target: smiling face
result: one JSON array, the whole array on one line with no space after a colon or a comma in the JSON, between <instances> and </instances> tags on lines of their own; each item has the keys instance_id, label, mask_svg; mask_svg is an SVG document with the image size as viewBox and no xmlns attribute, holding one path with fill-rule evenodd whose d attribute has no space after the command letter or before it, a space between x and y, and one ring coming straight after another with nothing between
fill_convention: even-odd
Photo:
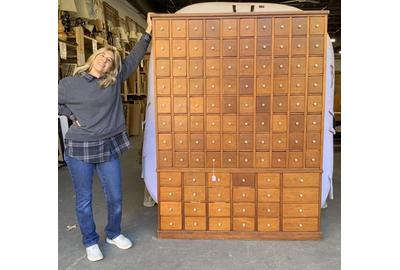
<instances>
[{"instance_id":1,"label":"smiling face","mask_svg":"<svg viewBox=\"0 0 400 270\"><path fill-rule=\"evenodd\" d=\"M113 66L114 56L113 52L109 51L104 51L106 52L99 53L94 59L92 67L90 71L91 74L97 77L100 77L110 70Z\"/></svg>"}]
</instances>

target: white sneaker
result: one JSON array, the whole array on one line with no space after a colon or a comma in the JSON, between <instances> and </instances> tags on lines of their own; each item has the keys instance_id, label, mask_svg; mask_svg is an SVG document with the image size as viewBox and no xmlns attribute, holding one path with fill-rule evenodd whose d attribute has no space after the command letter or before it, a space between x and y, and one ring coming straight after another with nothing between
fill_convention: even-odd
<instances>
[{"instance_id":1,"label":"white sneaker","mask_svg":"<svg viewBox=\"0 0 400 270\"><path fill-rule=\"evenodd\" d=\"M95 245L90 246L86 248L87 256L88 260L92 261L96 261L100 260L104 258L102 253L98 245L99 244L95 244Z\"/></svg>"},{"instance_id":2,"label":"white sneaker","mask_svg":"<svg viewBox=\"0 0 400 270\"><path fill-rule=\"evenodd\" d=\"M107 243L116 245L118 248L123 249L129 249L133 244L129 239L124 236L125 235L120 234L120 235L113 239L106 238L106 241Z\"/></svg>"}]
</instances>

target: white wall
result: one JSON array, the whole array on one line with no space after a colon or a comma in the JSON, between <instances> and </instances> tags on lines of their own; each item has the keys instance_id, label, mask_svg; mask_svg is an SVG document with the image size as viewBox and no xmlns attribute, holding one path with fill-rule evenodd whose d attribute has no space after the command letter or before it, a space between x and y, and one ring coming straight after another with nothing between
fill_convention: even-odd
<instances>
[{"instance_id":1,"label":"white wall","mask_svg":"<svg viewBox=\"0 0 400 270\"><path fill-rule=\"evenodd\" d=\"M106 2L118 11L120 17L124 19L125 19L125 16L129 16L131 18L139 25L145 29L146 29L147 25L146 20L142 18L141 14L131 5L125 0L107 0L102 2ZM147 16L147 14L144 15Z\"/></svg>"}]
</instances>

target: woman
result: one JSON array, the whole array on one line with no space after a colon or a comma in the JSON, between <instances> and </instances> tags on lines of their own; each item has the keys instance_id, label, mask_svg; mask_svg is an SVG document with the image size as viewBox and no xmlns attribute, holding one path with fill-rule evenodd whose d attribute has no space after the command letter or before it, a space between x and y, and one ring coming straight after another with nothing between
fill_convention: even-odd
<instances>
[{"instance_id":1,"label":"woman","mask_svg":"<svg viewBox=\"0 0 400 270\"><path fill-rule=\"evenodd\" d=\"M121 233L122 199L120 162L119 157L130 145L128 136L126 132L122 102L120 92L121 83L125 80L137 69L138 65L143 58L152 37L150 35L152 28L150 12L147 17L147 27L146 32L127 57L122 62L118 51L113 47L107 46L98 50L90 56L86 64L76 69L73 76L62 79L59 83L59 114L67 116L74 122L66 133L65 144L65 159L72 179L76 197L76 213L82 236L83 243L86 248L87 258L91 261L97 261L104 258L98 245L99 239L93 217L92 208L92 182L95 169L102 184L106 198L108 211L108 222L105 229L107 243L113 244L122 249L128 249L134 244Z\"/></svg>"}]
</instances>

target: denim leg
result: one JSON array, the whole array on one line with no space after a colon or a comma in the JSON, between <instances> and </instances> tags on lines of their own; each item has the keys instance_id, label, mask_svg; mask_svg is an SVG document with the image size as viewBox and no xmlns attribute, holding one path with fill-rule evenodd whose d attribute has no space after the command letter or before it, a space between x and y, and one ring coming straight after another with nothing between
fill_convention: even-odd
<instances>
[{"instance_id":1,"label":"denim leg","mask_svg":"<svg viewBox=\"0 0 400 270\"><path fill-rule=\"evenodd\" d=\"M106 235L109 239L113 239L118 236L121 232L122 205L121 173L119 156L117 156L106 162L96 164L96 170L102 185L105 196L106 197L108 213L108 222L105 228Z\"/></svg>"},{"instance_id":2,"label":"denim leg","mask_svg":"<svg viewBox=\"0 0 400 270\"><path fill-rule=\"evenodd\" d=\"M96 227L94 221L92 207L92 187L95 164L87 163L71 157L65 156L65 160L67 164L72 180L76 196L76 213L82 236L82 240L85 247L88 247L92 245L97 244L99 240L99 236L96 232Z\"/></svg>"}]
</instances>

